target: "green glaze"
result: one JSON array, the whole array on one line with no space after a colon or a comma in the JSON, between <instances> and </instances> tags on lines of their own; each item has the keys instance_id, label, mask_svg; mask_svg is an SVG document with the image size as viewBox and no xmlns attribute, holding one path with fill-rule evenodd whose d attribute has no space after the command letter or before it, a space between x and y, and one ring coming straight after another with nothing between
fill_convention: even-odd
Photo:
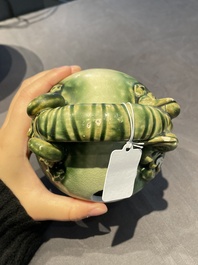
<instances>
[{"instance_id":1,"label":"green glaze","mask_svg":"<svg viewBox=\"0 0 198 265\"><path fill-rule=\"evenodd\" d=\"M131 126L129 114L133 118L131 106L134 114L134 133L133 142L136 144L143 144L142 157L139 165L134 188L133 193L138 191L160 171L165 152L173 150L177 147L178 142L177 138L171 131L173 126L171 121L180 113L180 106L171 98L165 98L157 99L147 88L132 77L128 75L117 71L105 69L91 69L76 73L66 78L52 88L49 93L42 95L30 102L27 111L28 115L32 117L33 121L29 133L29 149L36 154L39 162L44 172L55 185L62 191L70 196L87 200L101 200L101 196L97 194L103 190L105 177L110 155L113 150L122 148L131 135Z\"/></svg>"},{"instance_id":2,"label":"green glaze","mask_svg":"<svg viewBox=\"0 0 198 265\"><path fill-rule=\"evenodd\" d=\"M122 104L110 104L99 103L95 104L83 104L67 105L60 108L48 109L40 114L35 121L37 133L42 136L42 139L51 142L70 142L110 141L127 141L130 137L131 132L129 116L126 107ZM133 140L134 142L141 141L148 141L160 135L164 132L170 131L172 128L172 122L170 116L161 109L150 106L137 104L133 104L134 119L135 123L135 128ZM62 120L66 125L64 127ZM148 145L148 142L144 143Z\"/></svg>"},{"instance_id":3,"label":"green glaze","mask_svg":"<svg viewBox=\"0 0 198 265\"><path fill-rule=\"evenodd\" d=\"M44 94L39 96L33 100L31 102L31 107L32 108L28 107L27 112L28 115L33 117L39 113L44 109L48 108L49 105L51 107L49 108L54 108L58 107L63 106L65 105L65 101L63 97L60 95L52 93L47 93L49 94Z\"/></svg>"},{"instance_id":4,"label":"green glaze","mask_svg":"<svg viewBox=\"0 0 198 265\"><path fill-rule=\"evenodd\" d=\"M92 69L88 70L82 71L68 77L57 85L53 87L51 91L60 93L69 104L88 103L114 103L131 102L135 102L135 97L132 85L133 84L137 83L137 80L130 76L123 73L111 70L101 69Z\"/></svg>"}]
</instances>

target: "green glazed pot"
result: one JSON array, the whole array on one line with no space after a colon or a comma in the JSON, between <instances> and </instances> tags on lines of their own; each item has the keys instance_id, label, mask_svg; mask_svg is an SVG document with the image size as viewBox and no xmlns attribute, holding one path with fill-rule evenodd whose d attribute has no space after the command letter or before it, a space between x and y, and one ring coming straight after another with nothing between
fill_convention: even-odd
<instances>
[{"instance_id":1,"label":"green glazed pot","mask_svg":"<svg viewBox=\"0 0 198 265\"><path fill-rule=\"evenodd\" d=\"M30 102L27 111L28 115L32 117L32 125L29 131L29 140L28 145L30 150L35 153L44 172L56 187L69 196L86 200L102 201L102 194L108 165L110 156L113 150L122 148L129 139L134 129L133 142L136 147L142 146L142 155L138 167L134 187L131 187L133 194L142 189L147 182L154 178L161 168L163 158L165 153L175 149L178 143L177 137L172 133L172 119L176 117L180 111L179 105L171 98L162 98L158 99L142 84L132 77L124 73L107 69L91 69L76 73L66 78L56 85L46 94L40 96ZM131 108L134 111L132 116Z\"/></svg>"}]
</instances>

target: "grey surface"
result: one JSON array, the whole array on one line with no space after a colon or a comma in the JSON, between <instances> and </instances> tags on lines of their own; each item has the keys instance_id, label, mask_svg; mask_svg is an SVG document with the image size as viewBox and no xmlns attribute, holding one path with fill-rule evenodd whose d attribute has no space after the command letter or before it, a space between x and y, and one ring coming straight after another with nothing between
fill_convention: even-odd
<instances>
[{"instance_id":1,"label":"grey surface","mask_svg":"<svg viewBox=\"0 0 198 265\"><path fill-rule=\"evenodd\" d=\"M1 21L26 14L32 12L42 9L47 8L61 4L64 2L68 2L71 0L27 0L0 0L0 21Z\"/></svg>"},{"instance_id":2,"label":"grey surface","mask_svg":"<svg viewBox=\"0 0 198 265\"><path fill-rule=\"evenodd\" d=\"M109 211L106 215L96 218L91 218L79 223L54 222L46 234L46 241L33 258L31 265L89 264L104 265L108 264L159 265L198 265L198 173L197 164L198 156L197 152L198 146L197 140L198 128L198 87L198 0L192 0L116 0L78 0L57 7L37 12L24 17L24 21L13 19L0 23L0 43L5 46L0 46L0 95L1 99L0 108L0 121L4 119L8 105L22 79L44 69L50 68L66 64L80 64L83 69L97 67L116 69L127 73L135 77L144 84L158 97L174 97L181 106L181 114L174 122L174 130L180 141L179 147L175 151L168 153L164 161L162 173L143 190L131 198L120 202L109 205ZM42 174L34 158L32 162L40 177Z\"/></svg>"}]
</instances>

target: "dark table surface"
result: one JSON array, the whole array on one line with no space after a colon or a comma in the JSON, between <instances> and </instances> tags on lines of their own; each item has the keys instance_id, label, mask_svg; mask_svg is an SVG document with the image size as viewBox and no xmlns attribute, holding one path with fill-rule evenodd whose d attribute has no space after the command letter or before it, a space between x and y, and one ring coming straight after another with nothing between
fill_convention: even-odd
<instances>
[{"instance_id":1,"label":"dark table surface","mask_svg":"<svg viewBox=\"0 0 198 265\"><path fill-rule=\"evenodd\" d=\"M3 121L10 102L20 83L23 79L45 69L67 64L79 64L83 69L94 68L109 68L119 70L135 77L144 84L158 97L171 97L177 100L181 107L181 115L174 120L174 130L180 141L177 149L167 154L162 167L162 172L140 192L128 199L109 205L109 211L106 215L79 222L53 222L46 234L46 241L33 258L31 265L89 264L104 265L108 264L159 265L198 265L198 171L197 167L198 157L198 144L196 139L198 132L198 32L198 0L186 0L121 0L76 0L62 5L1 22L0 31L0 125ZM39 176L43 175L34 157L32 163Z\"/></svg>"}]
</instances>

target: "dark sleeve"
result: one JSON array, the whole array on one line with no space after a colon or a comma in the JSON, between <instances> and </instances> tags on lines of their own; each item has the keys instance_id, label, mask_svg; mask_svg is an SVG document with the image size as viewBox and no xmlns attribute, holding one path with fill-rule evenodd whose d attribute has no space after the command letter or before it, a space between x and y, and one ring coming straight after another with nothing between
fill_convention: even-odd
<instances>
[{"instance_id":1,"label":"dark sleeve","mask_svg":"<svg viewBox=\"0 0 198 265\"><path fill-rule=\"evenodd\" d=\"M43 235L46 229L47 223L43 222L37 222L32 219L26 212L18 200L8 188L4 184L1 180L0 182L0 265L24 265L28 264L35 253L42 243L43 241Z\"/></svg>"}]
</instances>

